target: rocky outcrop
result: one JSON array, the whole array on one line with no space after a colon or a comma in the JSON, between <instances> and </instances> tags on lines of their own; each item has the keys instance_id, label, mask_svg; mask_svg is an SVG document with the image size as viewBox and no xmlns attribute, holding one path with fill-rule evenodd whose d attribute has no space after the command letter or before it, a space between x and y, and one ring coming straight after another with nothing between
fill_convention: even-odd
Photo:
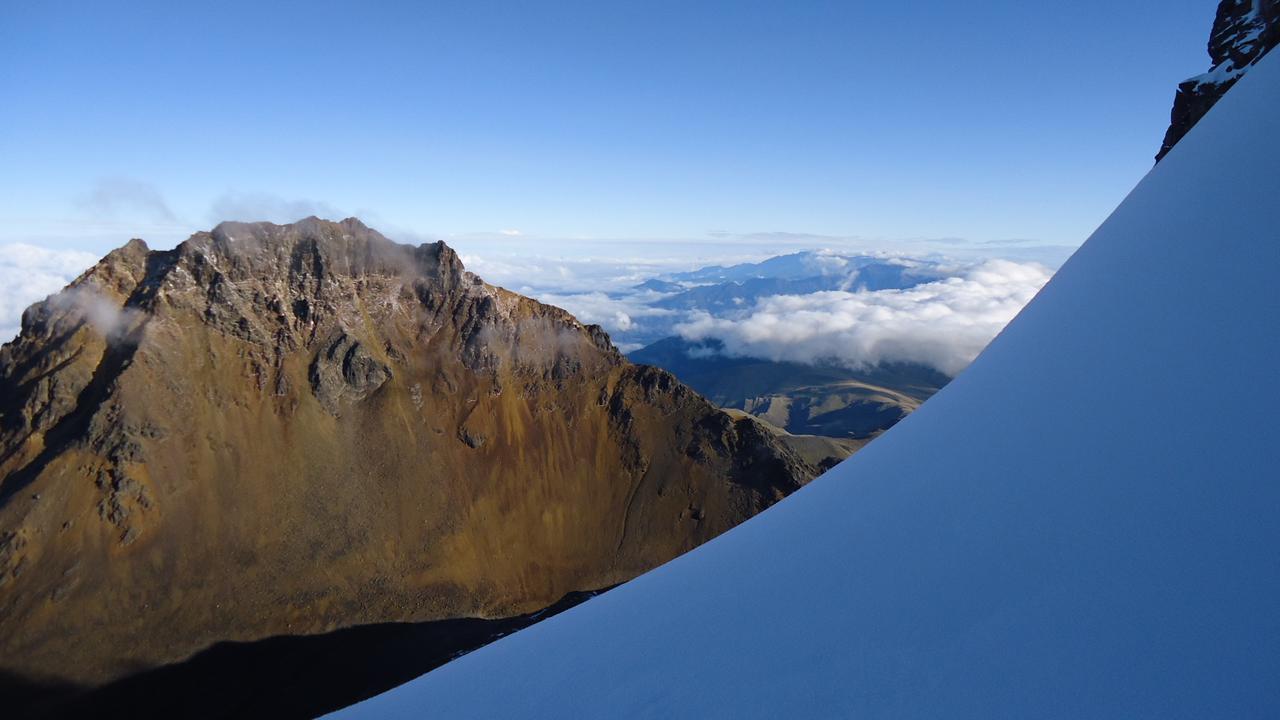
<instances>
[{"instance_id":1,"label":"rocky outcrop","mask_svg":"<svg viewBox=\"0 0 1280 720\"><path fill-rule=\"evenodd\" d=\"M816 470L749 419L732 420L666 372L628 364L598 327L582 325L568 313L482 282L442 242L414 247L394 243L353 219L336 223L310 218L291 225L226 223L163 252L135 240L108 255L63 292L25 312L21 336L0 350L0 673L41 682L92 686L182 659L216 642L323 633L361 624L518 615L539 609L570 593L615 585L707 541L801 486Z\"/></svg>"},{"instance_id":2,"label":"rocky outcrop","mask_svg":"<svg viewBox=\"0 0 1280 720\"><path fill-rule=\"evenodd\" d=\"M312 362L309 375L313 392L322 405L332 413L338 414L343 402L359 402L382 386L391 376L391 369L372 354L359 342L343 331L320 352Z\"/></svg>"},{"instance_id":3,"label":"rocky outcrop","mask_svg":"<svg viewBox=\"0 0 1280 720\"><path fill-rule=\"evenodd\" d=\"M1206 73L1186 80L1178 86L1171 115L1171 122L1156 160L1162 159L1172 148L1255 63L1280 42L1280 0L1221 0L1208 44L1212 68Z\"/></svg>"}]
</instances>

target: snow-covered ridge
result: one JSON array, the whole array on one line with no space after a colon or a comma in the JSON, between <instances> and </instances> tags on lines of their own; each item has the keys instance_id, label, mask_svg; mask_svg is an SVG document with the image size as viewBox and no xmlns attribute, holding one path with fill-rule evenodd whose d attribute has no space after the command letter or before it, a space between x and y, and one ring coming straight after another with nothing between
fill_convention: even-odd
<instances>
[{"instance_id":1,"label":"snow-covered ridge","mask_svg":"<svg viewBox=\"0 0 1280 720\"><path fill-rule=\"evenodd\" d=\"M1280 488L1274 426L1280 395L1273 372L1280 359L1279 233L1273 216L1280 177L1280 57L1262 60L1131 194L1037 297L957 380L879 440L784 502L705 546L601 597L344 712L342 717L1274 717L1280 714L1280 564Z\"/></svg>"}]
</instances>

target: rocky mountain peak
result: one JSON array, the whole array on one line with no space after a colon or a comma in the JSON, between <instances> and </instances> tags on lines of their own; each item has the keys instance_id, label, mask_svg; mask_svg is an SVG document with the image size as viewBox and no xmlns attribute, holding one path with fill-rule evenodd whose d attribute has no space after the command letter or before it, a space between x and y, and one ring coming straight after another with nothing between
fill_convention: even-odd
<instances>
[{"instance_id":1,"label":"rocky mountain peak","mask_svg":"<svg viewBox=\"0 0 1280 720\"><path fill-rule=\"evenodd\" d=\"M216 642L322 632L367 623L506 616L542 609L572 591L599 589L624 581L724 531L801 486L816 470L752 420L730 418L664 371L628 364L603 331L561 310L483 282L442 242L412 246L395 243L352 217L338 223L309 217L293 224L224 223L161 252L136 239L109 254L64 290L25 312L21 334L0 352L0 673L93 686L131 670L172 663Z\"/></svg>"},{"instance_id":2,"label":"rocky mountain peak","mask_svg":"<svg viewBox=\"0 0 1280 720\"><path fill-rule=\"evenodd\" d=\"M1212 62L1209 71L1182 82L1177 89L1171 114L1171 123L1155 160L1161 160L1173 147L1253 65L1280 42L1280 0L1220 0L1207 48Z\"/></svg>"}]
</instances>

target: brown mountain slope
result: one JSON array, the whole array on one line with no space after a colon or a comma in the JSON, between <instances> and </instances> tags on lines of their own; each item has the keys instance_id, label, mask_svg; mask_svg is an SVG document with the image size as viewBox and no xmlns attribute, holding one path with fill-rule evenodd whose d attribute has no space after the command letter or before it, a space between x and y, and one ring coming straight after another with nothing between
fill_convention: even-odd
<instances>
[{"instance_id":1,"label":"brown mountain slope","mask_svg":"<svg viewBox=\"0 0 1280 720\"><path fill-rule=\"evenodd\" d=\"M162 253L136 240L113 252L61 294L27 310L20 337L0 351L0 674L94 685L189 656L217 641L316 633L366 623L512 615L544 607L571 591L604 587L626 580L726 530L805 483L815 470L754 422L727 417L664 371L629 365L596 326L584 326L565 312L481 282L444 243L411 247L393 243L351 218L337 224L310 218L291 225L226 223Z\"/></svg>"}]
</instances>

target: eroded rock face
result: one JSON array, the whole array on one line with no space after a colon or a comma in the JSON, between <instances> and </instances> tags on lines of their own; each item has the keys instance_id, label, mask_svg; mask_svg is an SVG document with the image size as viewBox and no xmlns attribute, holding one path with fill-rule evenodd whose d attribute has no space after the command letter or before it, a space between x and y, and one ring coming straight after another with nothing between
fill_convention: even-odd
<instances>
[{"instance_id":1,"label":"eroded rock face","mask_svg":"<svg viewBox=\"0 0 1280 720\"><path fill-rule=\"evenodd\" d=\"M1280 42L1280 0L1221 0L1208 44L1212 68L1206 73L1186 80L1178 86L1171 115L1171 123L1155 160L1161 160L1172 148L1252 66Z\"/></svg>"},{"instance_id":2,"label":"eroded rock face","mask_svg":"<svg viewBox=\"0 0 1280 720\"><path fill-rule=\"evenodd\" d=\"M311 364L309 375L312 389L320 403L332 413L338 414L343 402L359 402L382 386L391 376L391 369L367 350L359 341L343 332L326 347L319 352Z\"/></svg>"},{"instance_id":3,"label":"eroded rock face","mask_svg":"<svg viewBox=\"0 0 1280 720\"><path fill-rule=\"evenodd\" d=\"M665 372L627 364L598 327L583 325L563 311L483 283L442 242L414 247L394 243L353 219L337 223L310 218L291 225L226 223L161 253L136 240L111 253L64 292L26 311L21 336L0 351L0 670L20 677L91 685L183 658L218 641L321 632L361 623L504 616L540 609L569 592L615 585L706 541L804 484L816 471L751 420L733 421Z\"/></svg>"}]
</instances>

